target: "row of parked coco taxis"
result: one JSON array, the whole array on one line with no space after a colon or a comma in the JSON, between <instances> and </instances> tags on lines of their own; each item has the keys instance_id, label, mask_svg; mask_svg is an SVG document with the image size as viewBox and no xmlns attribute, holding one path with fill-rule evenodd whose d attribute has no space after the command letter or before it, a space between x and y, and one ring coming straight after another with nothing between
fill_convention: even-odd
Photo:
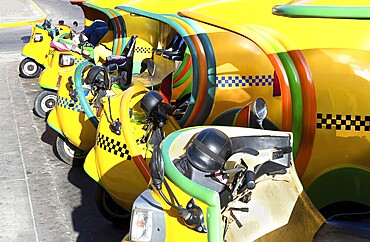
<instances>
[{"instance_id":1,"label":"row of parked coco taxis","mask_svg":"<svg viewBox=\"0 0 370 242\"><path fill-rule=\"evenodd\" d=\"M131 228L124 241L222 241L281 240L288 241L370 239L370 192L370 161L370 108L366 98L370 90L370 58L369 45L370 7L365 0L347 1L299 0L289 2L278 0L226 1L194 0L173 2L169 0L148 1L100 0L81 1L70 0L82 8L85 15L85 26L93 26L95 20L107 23L107 32L94 47L82 33L62 24L53 27L47 23L34 26L31 40L21 52L27 57L20 65L21 76L31 77L41 73L39 83L42 90L35 100L35 114L47 118L48 125L59 133L56 145L59 156L68 164L83 164L88 175L98 183L97 206L103 216L114 223Z\"/></svg>"}]
</instances>

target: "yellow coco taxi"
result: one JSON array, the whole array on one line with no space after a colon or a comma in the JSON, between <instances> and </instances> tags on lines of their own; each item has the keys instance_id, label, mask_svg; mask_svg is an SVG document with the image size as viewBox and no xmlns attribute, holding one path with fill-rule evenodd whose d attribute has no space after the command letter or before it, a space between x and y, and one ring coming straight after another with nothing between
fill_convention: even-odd
<instances>
[{"instance_id":1,"label":"yellow coco taxi","mask_svg":"<svg viewBox=\"0 0 370 242\"><path fill-rule=\"evenodd\" d=\"M151 126L147 122L147 118L140 105L141 100L149 90L147 88L158 90L162 94L163 102L168 103L172 101L177 108L177 114L172 117L168 117L168 121L163 127L163 133L166 135L180 128L175 118L181 119L183 115L181 105L185 103L189 97L193 78L192 58L188 47L184 40L171 23L133 14L124 17L127 24L127 30L146 36L150 35L152 47L150 51L152 57L148 61L148 70L138 75L133 74L132 79L133 86L116 96L108 98L101 98L102 108L97 114L90 112L89 106L83 106L86 114L91 115L90 119L98 122L96 144L86 158L84 165L85 171L95 180L99 183L98 192L97 202L98 208L104 217L115 223L127 223L132 203L137 196L146 188L150 178L148 167L148 163L151 156L152 144L149 140L152 135ZM174 13L178 11L178 5L169 5L156 3L154 8L152 3L145 4L136 1L128 4L152 7L152 11L166 11ZM185 6L191 6L194 2L181 3ZM193 55L197 55L198 51L193 48ZM117 209L117 204L123 209ZM117 10L122 12L131 13L127 11ZM114 127L120 127L119 131ZM126 187L121 184L128 184ZM183 30L182 34L187 33ZM151 23L151 25L142 23Z\"/></svg>"},{"instance_id":2,"label":"yellow coco taxi","mask_svg":"<svg viewBox=\"0 0 370 242\"><path fill-rule=\"evenodd\" d=\"M54 38L68 33L73 30L68 26L64 24L64 21L59 21L58 25L52 26L51 19L45 19L43 23L37 23L32 26L32 34L29 42L24 46L22 50L22 55L26 57L20 62L19 67L19 72L21 77L26 78L33 78L39 76L43 69L49 66L50 60L52 57L54 48L50 48L50 43ZM78 24L74 21L74 25Z\"/></svg>"},{"instance_id":3,"label":"yellow coco taxi","mask_svg":"<svg viewBox=\"0 0 370 242\"><path fill-rule=\"evenodd\" d=\"M267 58L265 64L261 66L259 77L271 75L272 79L267 85L256 84L264 78L252 77L251 81L247 71L243 74L231 72L227 73L217 81L218 88L235 94L238 85L248 85L240 99L253 101L257 97L264 97L270 110L268 118L282 130L292 130L294 135L293 148L297 172L309 197L325 216L340 212L368 211L370 203L368 190L370 176L367 155L369 151L369 117L370 109L366 97L370 88L369 79L369 36L365 30L370 23L368 11L370 7L366 1L322 1L293 1L286 4L282 1L272 0L270 1L220 1L179 12L179 15L217 28L209 35L227 32L231 32L240 38L232 44L240 46L240 52L234 54L236 58L228 63L240 70L236 63L241 62L246 68L254 65L255 59L242 58L241 52L248 51L263 53ZM253 49L245 44L251 42L255 44Z\"/></svg>"},{"instance_id":4,"label":"yellow coco taxi","mask_svg":"<svg viewBox=\"0 0 370 242\"><path fill-rule=\"evenodd\" d=\"M59 75L58 74L60 70L69 69L72 65L75 69L82 62L90 61L96 64L100 64L106 62L106 57L114 55L121 55L127 42L132 34L126 30L126 25L124 20L120 13L112 8L120 3L124 3L126 1L106 1L96 0L87 2L81 1L71 1L81 6L85 15L85 26L87 27L91 25L95 19L101 19L111 23L111 28L104 37L100 40L99 45L93 48L84 46L81 48L72 40L67 36L64 35L59 38L55 39L55 46L52 57L50 61L50 66L43 71L39 80L39 84L42 89L36 97L34 103L34 111L39 116L45 118L48 112L55 106L56 100L57 83ZM135 52L137 52L134 61L134 73L140 73L142 61L150 56L151 45L147 41L144 35L143 39L138 37Z\"/></svg>"}]
</instances>

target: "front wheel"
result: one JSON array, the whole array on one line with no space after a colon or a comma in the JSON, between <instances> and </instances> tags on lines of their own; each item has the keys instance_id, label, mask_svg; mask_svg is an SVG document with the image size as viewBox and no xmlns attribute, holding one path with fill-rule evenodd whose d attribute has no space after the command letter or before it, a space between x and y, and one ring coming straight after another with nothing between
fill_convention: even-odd
<instances>
[{"instance_id":1,"label":"front wheel","mask_svg":"<svg viewBox=\"0 0 370 242\"><path fill-rule=\"evenodd\" d=\"M47 114L56 106L57 100L57 93L52 91L45 90L41 90L35 98L34 103L34 111L36 115L42 118L46 118Z\"/></svg>"},{"instance_id":2,"label":"front wheel","mask_svg":"<svg viewBox=\"0 0 370 242\"><path fill-rule=\"evenodd\" d=\"M129 226L131 217L130 212L124 209L114 202L112 198L109 194L102 186L98 185L96 193L96 205L98 210L103 217L110 221L114 224L121 227Z\"/></svg>"},{"instance_id":3,"label":"front wheel","mask_svg":"<svg viewBox=\"0 0 370 242\"><path fill-rule=\"evenodd\" d=\"M36 62L33 59L29 58L24 58L19 65L19 72L21 77L26 78L34 78L39 76L43 68Z\"/></svg>"},{"instance_id":4,"label":"front wheel","mask_svg":"<svg viewBox=\"0 0 370 242\"><path fill-rule=\"evenodd\" d=\"M88 152L82 150L73 145L73 144L66 139L60 136L58 136L56 140L56 150L61 159L67 164L71 165L72 166L78 166L82 165L88 153Z\"/></svg>"}]
</instances>

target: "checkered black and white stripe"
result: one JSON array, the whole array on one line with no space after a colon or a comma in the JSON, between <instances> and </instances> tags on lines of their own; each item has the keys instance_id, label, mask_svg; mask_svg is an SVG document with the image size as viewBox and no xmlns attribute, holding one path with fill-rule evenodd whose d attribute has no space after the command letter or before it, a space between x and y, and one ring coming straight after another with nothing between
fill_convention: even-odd
<instances>
[{"instance_id":1,"label":"checkered black and white stripe","mask_svg":"<svg viewBox=\"0 0 370 242\"><path fill-rule=\"evenodd\" d=\"M152 53L152 48L148 47L136 47L134 50L134 52L139 53L148 53L148 54Z\"/></svg>"},{"instance_id":2,"label":"checkered black and white stripe","mask_svg":"<svg viewBox=\"0 0 370 242\"><path fill-rule=\"evenodd\" d=\"M122 158L124 158L128 160L131 160L131 156L126 144L124 144L119 141L114 140L114 139L107 136L103 134L99 133L98 132L97 141L97 146L109 152Z\"/></svg>"},{"instance_id":3,"label":"checkered black and white stripe","mask_svg":"<svg viewBox=\"0 0 370 242\"><path fill-rule=\"evenodd\" d=\"M236 87L257 86L270 86L272 85L274 80L273 75L256 75L254 76L250 75L248 76L216 76L216 87Z\"/></svg>"},{"instance_id":4,"label":"checkered black and white stripe","mask_svg":"<svg viewBox=\"0 0 370 242\"><path fill-rule=\"evenodd\" d=\"M317 113L317 128L320 129L330 129L343 130L366 131L370 131L370 116L352 115L333 114L329 114Z\"/></svg>"},{"instance_id":5,"label":"checkered black and white stripe","mask_svg":"<svg viewBox=\"0 0 370 242\"><path fill-rule=\"evenodd\" d=\"M83 112L82 107L79 102L76 102L69 98L65 97L58 96L57 99L57 105L63 108L74 111L79 112Z\"/></svg>"}]
</instances>

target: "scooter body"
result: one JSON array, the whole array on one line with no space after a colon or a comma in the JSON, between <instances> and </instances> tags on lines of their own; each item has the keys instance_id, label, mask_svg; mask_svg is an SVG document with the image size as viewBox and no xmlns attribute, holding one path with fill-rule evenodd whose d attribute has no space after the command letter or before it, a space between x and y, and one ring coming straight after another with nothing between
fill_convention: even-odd
<instances>
[{"instance_id":1,"label":"scooter body","mask_svg":"<svg viewBox=\"0 0 370 242\"><path fill-rule=\"evenodd\" d=\"M20 64L19 68L21 77L30 78L38 76L44 68L48 67L53 54L53 48L50 48L50 42L56 37L67 34L72 30L69 26L62 24L58 24L53 27L48 24L50 20L45 20L44 23L38 23L32 26L32 34L28 43L24 46L22 50L22 55L26 57Z\"/></svg>"},{"instance_id":2,"label":"scooter body","mask_svg":"<svg viewBox=\"0 0 370 242\"><path fill-rule=\"evenodd\" d=\"M50 113L47 120L48 125L51 127L61 135L65 137L74 145L84 151L89 151L94 144L95 136L95 128L88 118L83 112L80 102L77 100L72 100L70 94L71 90L75 88L70 80L74 77L75 68L71 68L64 71L60 71L59 86L57 94L57 103L54 109ZM86 99L91 99L92 97L88 90L85 90Z\"/></svg>"},{"instance_id":3,"label":"scooter body","mask_svg":"<svg viewBox=\"0 0 370 242\"><path fill-rule=\"evenodd\" d=\"M148 185L148 174L139 169L138 165L141 161L143 165L147 166L152 154L152 147L145 138L149 135L145 126L147 121L145 113L140 106L140 100L150 90L140 85L133 85L120 94L112 97L108 99L107 97L102 98L102 107L99 113L99 123L96 136L96 144L85 159L84 168L88 175L101 185L108 193L116 204L128 211L130 211L132 204L135 199ZM167 123L163 127L163 131L166 135L178 129L179 127L173 117L168 117ZM118 134L112 131L112 123L118 119L122 125L121 132Z\"/></svg>"},{"instance_id":4,"label":"scooter body","mask_svg":"<svg viewBox=\"0 0 370 242\"><path fill-rule=\"evenodd\" d=\"M233 147L237 149L247 147L260 151L256 157L248 154L235 154L225 163L225 167L234 168L237 160L242 159L250 170L272 158L268 150L281 146L292 146L292 133L233 127L207 126L183 129L176 131L165 138L160 147L160 156L157 168L151 168L152 174L163 172L155 169L164 169L164 178L167 185L162 185L161 193L156 189L153 180L150 189L143 192L134 202L132 213L129 241L237 241L289 241L293 240L310 241L325 220L322 216L314 207L306 195L295 170L291 152L281 157L279 162L285 166L284 172L277 172L273 175L264 174L255 180L255 187L244 193L244 199L231 200L221 208L221 193L206 187L202 184L183 175L174 164L174 161L184 154L197 133L208 128L215 128L223 132L231 139ZM177 211L164 200L163 196L174 204L176 199L183 208L197 210L197 217L201 217L202 222L198 221L197 225L187 225Z\"/></svg>"}]
</instances>

